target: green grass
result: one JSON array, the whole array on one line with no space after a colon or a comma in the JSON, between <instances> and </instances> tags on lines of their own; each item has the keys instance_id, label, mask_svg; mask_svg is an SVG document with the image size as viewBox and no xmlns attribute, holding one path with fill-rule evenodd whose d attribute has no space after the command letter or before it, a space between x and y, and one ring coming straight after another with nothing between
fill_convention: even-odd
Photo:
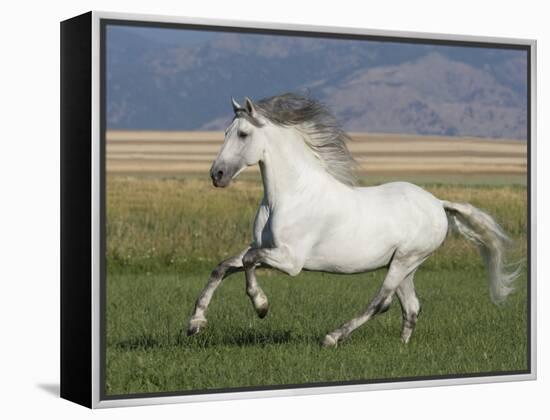
<instances>
[{"instance_id":1,"label":"green grass","mask_svg":"<svg viewBox=\"0 0 550 420\"><path fill-rule=\"evenodd\" d=\"M387 313L374 318L336 349L323 349L318 344L325 333L362 311L382 280L383 272L353 276L304 273L295 279L280 275L261 276L261 283L270 300L270 314L263 320L258 319L244 291L244 279L241 273L228 278L218 291L211 305L208 327L196 337L188 338L182 334L196 296L204 284L206 268L192 273L153 275L114 275L110 277L107 334L107 390L109 394L174 391L236 387L442 375L527 369L527 350L525 277L519 280L519 289L503 307L497 307L490 302L481 267L463 272L420 270L416 283L423 310L415 333L409 345L403 345L399 338L401 322L399 305L396 301Z\"/></svg>"},{"instance_id":2,"label":"green grass","mask_svg":"<svg viewBox=\"0 0 550 420\"><path fill-rule=\"evenodd\" d=\"M421 268L416 277L416 286L423 310L416 330L408 346L399 342L401 319L399 304L395 301L390 310L370 321L336 349L322 349L318 343L325 334L362 311L382 281L385 271L349 276L305 272L294 278L261 269L258 278L270 301L270 314L263 320L258 319L245 292L244 275L237 274L227 279L214 296L208 315L209 326L197 336L188 338L183 333L195 300L217 261L240 249L249 241L252 221L262 188L256 183L244 181L226 190L215 190L201 180L114 178L108 180L107 270L107 347L106 390L108 395L133 393L183 391L239 387L382 379L527 370L527 289L525 273L517 282L517 290L503 306L491 304L484 270L476 248L463 239L452 237ZM439 197L456 201L467 201L490 212L513 237L517 245L513 258L526 258L526 190L520 186L479 185L475 186L424 184Z\"/></svg>"}]
</instances>

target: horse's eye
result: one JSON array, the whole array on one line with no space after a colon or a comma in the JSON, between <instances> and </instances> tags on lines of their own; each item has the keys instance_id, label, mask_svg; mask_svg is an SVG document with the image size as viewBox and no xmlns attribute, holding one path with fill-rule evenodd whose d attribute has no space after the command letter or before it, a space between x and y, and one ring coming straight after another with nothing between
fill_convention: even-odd
<instances>
[{"instance_id":1,"label":"horse's eye","mask_svg":"<svg viewBox=\"0 0 550 420\"><path fill-rule=\"evenodd\" d=\"M247 137L248 135L249 134L243 131L238 131L238 137L243 139Z\"/></svg>"}]
</instances>

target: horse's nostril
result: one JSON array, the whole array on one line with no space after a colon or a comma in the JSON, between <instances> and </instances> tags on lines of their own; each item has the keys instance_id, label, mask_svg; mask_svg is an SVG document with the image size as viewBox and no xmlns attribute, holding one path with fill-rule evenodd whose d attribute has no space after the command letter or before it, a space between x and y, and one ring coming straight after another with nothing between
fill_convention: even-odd
<instances>
[{"instance_id":1,"label":"horse's nostril","mask_svg":"<svg viewBox=\"0 0 550 420\"><path fill-rule=\"evenodd\" d=\"M220 179L221 178L223 177L223 171L220 170L216 172L216 178Z\"/></svg>"}]
</instances>

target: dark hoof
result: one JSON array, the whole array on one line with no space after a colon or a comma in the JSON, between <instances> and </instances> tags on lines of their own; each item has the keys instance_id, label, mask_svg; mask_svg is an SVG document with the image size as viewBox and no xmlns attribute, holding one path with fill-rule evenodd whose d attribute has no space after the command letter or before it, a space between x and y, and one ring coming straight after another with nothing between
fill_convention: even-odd
<instances>
[{"instance_id":1,"label":"dark hoof","mask_svg":"<svg viewBox=\"0 0 550 420\"><path fill-rule=\"evenodd\" d=\"M266 304L256 309L256 311L260 319L262 319L266 317L268 313L269 309L269 306L270 305Z\"/></svg>"},{"instance_id":2,"label":"dark hoof","mask_svg":"<svg viewBox=\"0 0 550 420\"><path fill-rule=\"evenodd\" d=\"M205 326L206 328L207 320L203 318L204 319L194 319L190 320L187 330L187 336L192 336L198 334Z\"/></svg>"}]
</instances>

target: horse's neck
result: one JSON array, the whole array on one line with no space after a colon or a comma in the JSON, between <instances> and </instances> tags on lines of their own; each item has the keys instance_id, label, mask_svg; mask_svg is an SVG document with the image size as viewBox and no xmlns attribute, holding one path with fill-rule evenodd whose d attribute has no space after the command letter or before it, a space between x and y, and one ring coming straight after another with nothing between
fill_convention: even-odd
<instances>
[{"instance_id":1,"label":"horse's neck","mask_svg":"<svg viewBox=\"0 0 550 420\"><path fill-rule=\"evenodd\" d=\"M269 207L273 208L284 205L289 202L294 203L301 197L312 195L318 190L326 189L338 182L322 168L321 164L300 138L285 138L272 142L276 147L269 148L260 162L260 167L264 188L265 198Z\"/></svg>"}]
</instances>

